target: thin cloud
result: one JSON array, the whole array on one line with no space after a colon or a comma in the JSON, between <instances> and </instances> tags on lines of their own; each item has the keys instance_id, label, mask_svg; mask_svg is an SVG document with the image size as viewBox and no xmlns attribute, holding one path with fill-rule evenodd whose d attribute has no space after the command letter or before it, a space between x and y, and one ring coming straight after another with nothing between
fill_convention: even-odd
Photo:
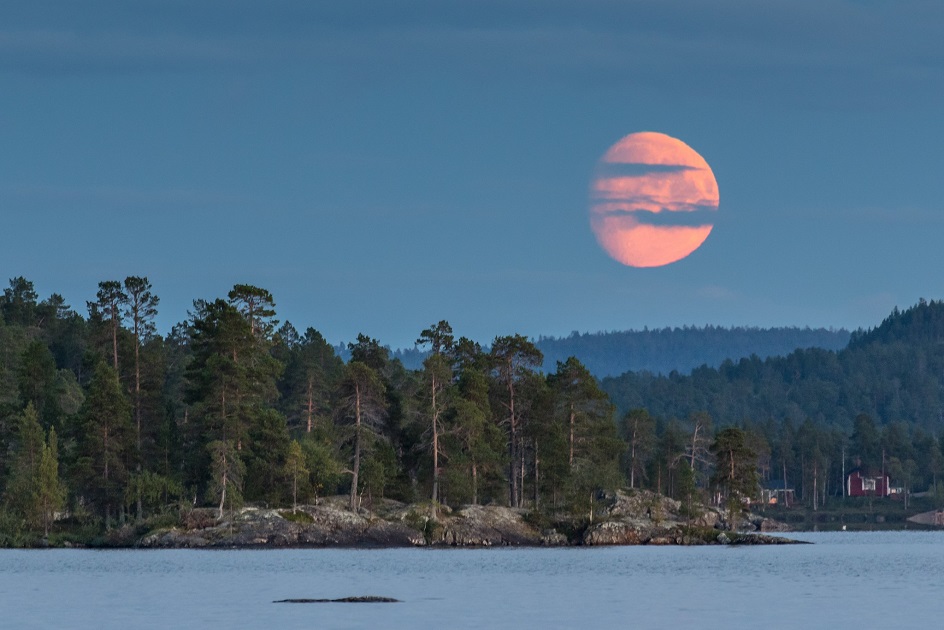
<instances>
[{"instance_id":1,"label":"thin cloud","mask_svg":"<svg viewBox=\"0 0 944 630\"><path fill-rule=\"evenodd\" d=\"M634 209L612 209L606 212L606 216L624 216L631 217L637 223L642 225L665 226L685 226L696 227L713 225L717 219L717 208L710 206L702 206L693 205L685 207L675 207L670 211L656 212ZM628 207L632 208L632 200L626 202Z\"/></svg>"},{"instance_id":2,"label":"thin cloud","mask_svg":"<svg viewBox=\"0 0 944 630\"><path fill-rule=\"evenodd\" d=\"M702 170L695 167L684 165L653 164L633 163L606 162L602 162L597 166L595 174L599 177L644 177L648 175L655 174L674 173L697 170Z\"/></svg>"}]
</instances>

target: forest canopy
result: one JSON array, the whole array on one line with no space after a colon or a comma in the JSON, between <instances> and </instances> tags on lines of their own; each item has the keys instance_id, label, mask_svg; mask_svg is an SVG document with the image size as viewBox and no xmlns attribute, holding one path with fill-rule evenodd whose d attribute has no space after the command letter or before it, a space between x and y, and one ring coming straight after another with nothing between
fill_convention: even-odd
<instances>
[{"instance_id":1,"label":"forest canopy","mask_svg":"<svg viewBox=\"0 0 944 630\"><path fill-rule=\"evenodd\" d=\"M64 517L96 528L157 517L188 506L211 506L222 513L248 503L288 507L329 495L345 494L352 509L366 509L382 498L447 505L493 503L537 511L586 511L598 492L623 487L645 487L690 502L694 494L747 498L772 479L796 487L799 498L811 504L842 493L842 473L853 466L888 469L907 488L935 488L944 465L941 450L944 305L928 301L892 315L874 330L856 332L840 352L814 347L763 360L755 356L661 377L644 371L598 381L587 366L594 356L560 358L549 370L539 344L517 333L497 337L487 347L457 334L445 320L416 333L423 363L410 370L380 341L362 333L344 349L345 361L314 327L301 331L278 318L275 298L264 288L238 283L223 297L195 300L188 319L161 335L154 324L161 300L145 276L103 281L81 314L56 293L41 300L26 278L13 278L0 299L0 539L18 531L46 531ZM723 458L743 476L721 475L716 465Z\"/></svg>"}]
</instances>

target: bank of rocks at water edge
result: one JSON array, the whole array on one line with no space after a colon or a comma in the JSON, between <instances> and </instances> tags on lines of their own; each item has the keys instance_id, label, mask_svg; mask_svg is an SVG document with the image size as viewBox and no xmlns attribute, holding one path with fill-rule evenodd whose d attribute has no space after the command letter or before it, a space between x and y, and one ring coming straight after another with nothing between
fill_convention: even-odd
<instances>
[{"instance_id":1,"label":"bank of rocks at water edge","mask_svg":"<svg viewBox=\"0 0 944 630\"><path fill-rule=\"evenodd\" d=\"M788 544L796 541L757 533L788 530L781 523L757 517L739 523L739 532L726 531L723 514L708 508L689 528L679 513L680 503L655 493L637 490L617 493L606 497L604 511L596 513L593 524L579 526L564 519L552 526L540 528L529 522L528 511L496 506L467 506L455 510L427 505L409 505L390 500L375 502L372 510L350 511L342 497L322 499L317 504L300 506L297 512L246 507L217 522L215 510L197 509L188 516L186 527L153 531L134 542L134 546L150 548L353 547L408 547L431 546L477 547L508 546L742 544ZM559 530L571 532L570 537Z\"/></svg>"}]
</instances>

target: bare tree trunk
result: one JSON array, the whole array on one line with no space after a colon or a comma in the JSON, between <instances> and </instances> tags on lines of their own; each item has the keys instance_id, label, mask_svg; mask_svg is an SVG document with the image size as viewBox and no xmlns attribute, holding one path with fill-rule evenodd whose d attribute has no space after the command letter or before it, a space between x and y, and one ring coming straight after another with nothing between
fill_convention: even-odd
<instances>
[{"instance_id":1,"label":"bare tree trunk","mask_svg":"<svg viewBox=\"0 0 944 630\"><path fill-rule=\"evenodd\" d=\"M361 437L361 395L359 385L355 385L355 446L353 467L352 474L352 482L350 498L350 507L353 511L357 509L357 495L359 476Z\"/></svg>"},{"instance_id":2,"label":"bare tree trunk","mask_svg":"<svg viewBox=\"0 0 944 630\"><path fill-rule=\"evenodd\" d=\"M573 470L574 460L575 426L575 413L574 404L571 402L569 418L569 466Z\"/></svg>"},{"instance_id":3,"label":"bare tree trunk","mask_svg":"<svg viewBox=\"0 0 944 630\"><path fill-rule=\"evenodd\" d=\"M104 456L103 477L105 482L105 486L107 489L109 477L109 460L108 456L109 444L109 430L106 425L103 432L103 452ZM106 512L106 527L110 527L110 511ZM106 509L110 510L110 502Z\"/></svg>"},{"instance_id":4,"label":"bare tree trunk","mask_svg":"<svg viewBox=\"0 0 944 630\"><path fill-rule=\"evenodd\" d=\"M116 372L118 372L118 359L117 338L118 322L117 305L112 306L112 329L113 351L113 366Z\"/></svg>"},{"instance_id":5,"label":"bare tree trunk","mask_svg":"<svg viewBox=\"0 0 944 630\"><path fill-rule=\"evenodd\" d=\"M519 492L517 466L517 420L515 410L515 396L514 391L513 376L509 376L508 388L509 392L510 432L509 449L510 465L509 476L510 491L509 502L512 507L517 507L519 504Z\"/></svg>"},{"instance_id":6,"label":"bare tree trunk","mask_svg":"<svg viewBox=\"0 0 944 630\"><path fill-rule=\"evenodd\" d=\"M519 468L518 472L519 476L519 499L517 507L523 507L524 503L524 493L526 472L525 469L524 446L524 439L520 437L518 446Z\"/></svg>"},{"instance_id":7,"label":"bare tree trunk","mask_svg":"<svg viewBox=\"0 0 944 630\"><path fill-rule=\"evenodd\" d=\"M787 489L787 474L786 463L785 459L782 460L783 468L783 494L785 506L790 508L789 501Z\"/></svg>"},{"instance_id":8,"label":"bare tree trunk","mask_svg":"<svg viewBox=\"0 0 944 630\"><path fill-rule=\"evenodd\" d=\"M142 467L142 457L141 397L140 374L140 337L139 318L135 312L134 319L135 355L135 409L136 431L136 442L137 454L136 471L140 477ZM137 485L136 510L136 518L140 521L143 517L143 506L140 479Z\"/></svg>"},{"instance_id":9,"label":"bare tree trunk","mask_svg":"<svg viewBox=\"0 0 944 630\"><path fill-rule=\"evenodd\" d=\"M226 491L228 482L227 454L225 448L222 451L222 468L221 491L221 497L218 512L218 520L222 521L224 512L224 508L226 497Z\"/></svg>"},{"instance_id":10,"label":"bare tree trunk","mask_svg":"<svg viewBox=\"0 0 944 630\"><path fill-rule=\"evenodd\" d=\"M306 412L307 416L307 421L306 432L311 434L313 427L313 412L314 408L313 401L313 377L309 376L307 384L307 408Z\"/></svg>"},{"instance_id":11,"label":"bare tree trunk","mask_svg":"<svg viewBox=\"0 0 944 630\"><path fill-rule=\"evenodd\" d=\"M801 456L800 474L800 492L803 502L807 504L806 485L806 475L805 460L805 456Z\"/></svg>"},{"instance_id":12,"label":"bare tree trunk","mask_svg":"<svg viewBox=\"0 0 944 630\"><path fill-rule=\"evenodd\" d=\"M539 506L539 448L537 440L534 440L534 510L538 510Z\"/></svg>"},{"instance_id":13,"label":"bare tree trunk","mask_svg":"<svg viewBox=\"0 0 944 630\"><path fill-rule=\"evenodd\" d=\"M432 383L431 387L432 435L433 465L432 501L435 503L439 501L439 454L438 425L437 386L436 377L434 373L431 378Z\"/></svg>"},{"instance_id":14,"label":"bare tree trunk","mask_svg":"<svg viewBox=\"0 0 944 630\"><path fill-rule=\"evenodd\" d=\"M478 505L477 482L477 466L474 460L471 467L472 477L472 505Z\"/></svg>"},{"instance_id":15,"label":"bare tree trunk","mask_svg":"<svg viewBox=\"0 0 944 630\"><path fill-rule=\"evenodd\" d=\"M818 464L814 462L813 471L813 511L817 511L817 505L818 471Z\"/></svg>"}]
</instances>

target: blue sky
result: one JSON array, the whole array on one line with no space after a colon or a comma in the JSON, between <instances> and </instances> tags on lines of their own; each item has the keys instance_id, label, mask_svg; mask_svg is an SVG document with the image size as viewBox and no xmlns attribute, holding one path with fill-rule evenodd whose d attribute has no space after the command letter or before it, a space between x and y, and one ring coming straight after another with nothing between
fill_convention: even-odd
<instances>
[{"instance_id":1,"label":"blue sky","mask_svg":"<svg viewBox=\"0 0 944 630\"><path fill-rule=\"evenodd\" d=\"M160 329L186 318L192 299L222 297L234 283L252 283L273 291L281 318L318 329L333 343L366 333L396 347L411 345L420 330L443 318L459 333L484 342L515 331L532 336L690 324L874 326L895 306L944 297L944 205L941 201L944 135L944 5L938 2L736 1L465 2L145 1L35 2L0 6L0 275L31 278L42 297L55 290L81 310L101 280L147 274L161 298ZM650 130L680 138L706 158L718 180L721 201L713 233L694 255L661 269L632 269L611 261L595 242L587 217L587 188L597 159L624 134Z\"/></svg>"}]
</instances>

